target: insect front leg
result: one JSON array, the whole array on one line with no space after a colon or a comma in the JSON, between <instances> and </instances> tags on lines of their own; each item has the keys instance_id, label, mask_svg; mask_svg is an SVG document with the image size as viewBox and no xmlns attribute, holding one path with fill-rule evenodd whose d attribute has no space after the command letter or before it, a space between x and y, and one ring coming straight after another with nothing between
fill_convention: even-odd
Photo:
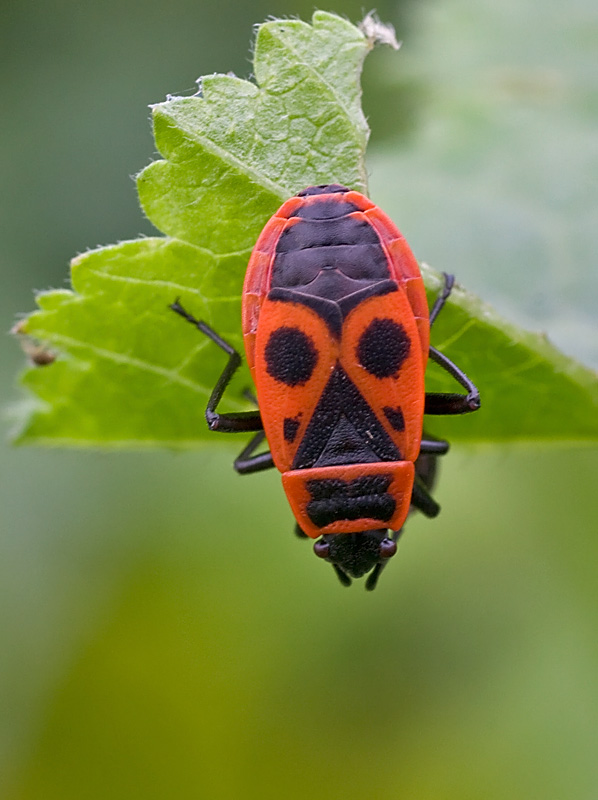
<instances>
[{"instance_id":1,"label":"insect front leg","mask_svg":"<svg viewBox=\"0 0 598 800\"><path fill-rule=\"evenodd\" d=\"M449 442L445 440L427 439L422 439L420 446L420 454L431 455L444 455L448 452L450 447Z\"/></svg>"},{"instance_id":2,"label":"insect front leg","mask_svg":"<svg viewBox=\"0 0 598 800\"><path fill-rule=\"evenodd\" d=\"M452 291L454 284L454 276L443 272L444 280L444 284L443 288L435 301L429 316L429 325L431 327L445 304Z\"/></svg>"},{"instance_id":3,"label":"insect front leg","mask_svg":"<svg viewBox=\"0 0 598 800\"><path fill-rule=\"evenodd\" d=\"M259 431L250 441L242 451L234 462L234 469L240 474L248 474L272 468L274 465L271 453L269 451L256 455L252 455L257 448L265 440L265 432Z\"/></svg>"},{"instance_id":4,"label":"insect front leg","mask_svg":"<svg viewBox=\"0 0 598 800\"><path fill-rule=\"evenodd\" d=\"M467 395L455 393L426 393L424 414L441 414L439 415L468 413L479 409L481 403L478 389L463 371L458 368L450 359L435 348L430 346L429 351L430 359L439 365L453 377L468 391Z\"/></svg>"},{"instance_id":5,"label":"insect front leg","mask_svg":"<svg viewBox=\"0 0 598 800\"><path fill-rule=\"evenodd\" d=\"M229 357L227 364L219 377L207 403L205 415L209 430L224 432L247 432L264 430L259 411L219 413L216 410L225 390L241 363L241 356L230 344L223 339L205 323L196 319L184 309L178 299L168 307L181 316L209 338L223 350Z\"/></svg>"},{"instance_id":6,"label":"insect front leg","mask_svg":"<svg viewBox=\"0 0 598 800\"><path fill-rule=\"evenodd\" d=\"M453 393L426 393L425 414L435 414L439 415L468 413L480 408L480 398L478 389L463 371L446 356L431 345L429 351L429 357L452 376L467 390L468 394L464 395ZM436 300L430 313L430 327L434 322L450 295L454 285L454 276L444 273L444 286Z\"/></svg>"}]
</instances>

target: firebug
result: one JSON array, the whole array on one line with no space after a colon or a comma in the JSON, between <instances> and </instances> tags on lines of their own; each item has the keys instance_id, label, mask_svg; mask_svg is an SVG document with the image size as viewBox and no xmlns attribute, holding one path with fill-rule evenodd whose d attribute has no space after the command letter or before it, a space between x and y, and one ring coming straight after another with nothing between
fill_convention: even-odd
<instances>
[{"instance_id":1,"label":"firebug","mask_svg":"<svg viewBox=\"0 0 598 800\"><path fill-rule=\"evenodd\" d=\"M301 536L313 537L315 553L331 563L343 585L369 572L366 588L373 590L383 567L397 550L396 543L411 506L434 518L441 509L431 495L437 457L448 452L448 442L423 437L424 414L462 414L480 408L479 392L470 379L446 356L430 345L430 329L450 294L455 279L445 274L445 285L429 313L420 269L407 243L390 219L364 195L336 184L309 187L286 201L265 226L250 256L243 289L242 324L247 362L255 383L259 411L220 413L216 410L226 388L241 362L240 354L205 323L194 318L177 300L170 307L208 336L229 355L227 363L212 392L205 411L209 429L226 432L257 432L233 464L243 474L275 467L281 472L283 485ZM424 374L428 357L449 373L467 393L425 393ZM265 437L270 451L255 454Z\"/></svg>"}]
</instances>

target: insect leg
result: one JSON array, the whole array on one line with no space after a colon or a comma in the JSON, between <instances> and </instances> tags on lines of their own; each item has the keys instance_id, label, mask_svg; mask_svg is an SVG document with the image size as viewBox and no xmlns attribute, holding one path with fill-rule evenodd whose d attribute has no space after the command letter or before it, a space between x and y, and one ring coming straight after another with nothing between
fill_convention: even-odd
<instances>
[{"instance_id":1,"label":"insect leg","mask_svg":"<svg viewBox=\"0 0 598 800\"><path fill-rule=\"evenodd\" d=\"M234 461L234 469L240 474L247 474L265 470L274 466L270 451L256 455L252 455L265 438L265 432L259 431L250 441Z\"/></svg>"},{"instance_id":2,"label":"insect leg","mask_svg":"<svg viewBox=\"0 0 598 800\"><path fill-rule=\"evenodd\" d=\"M455 393L426 393L425 408L424 414L458 414L470 412L479 409L480 405L479 391L467 375L463 372L445 355L430 345L429 352L430 358L452 376L468 391L467 396Z\"/></svg>"},{"instance_id":3,"label":"insect leg","mask_svg":"<svg viewBox=\"0 0 598 800\"><path fill-rule=\"evenodd\" d=\"M423 454L420 450L420 455L415 463L416 469L416 480L425 487L429 495L429 491L435 482L437 464L436 457L439 453ZM383 570L389 562L389 559L385 559L376 565L366 580L365 589L372 592L376 587L380 576ZM391 537L396 544L404 532L404 525L400 529L394 532ZM425 440L427 443L435 445L445 445L448 450L448 443L437 440ZM412 495L411 502L415 508L414 500Z\"/></svg>"},{"instance_id":4,"label":"insect leg","mask_svg":"<svg viewBox=\"0 0 598 800\"><path fill-rule=\"evenodd\" d=\"M437 516L440 511L440 507L429 493L423 481L416 475L411 500L411 504L426 516L432 518Z\"/></svg>"},{"instance_id":5,"label":"insect leg","mask_svg":"<svg viewBox=\"0 0 598 800\"><path fill-rule=\"evenodd\" d=\"M477 410L480 406L480 399L478 390L468 377L450 359L435 348L430 345L429 354L430 358L459 382L468 392L466 396L454 393L426 393L425 414L459 414ZM434 323L451 293L454 283L454 276L444 273L444 287L435 302L430 313L430 327Z\"/></svg>"},{"instance_id":6,"label":"insect leg","mask_svg":"<svg viewBox=\"0 0 598 800\"><path fill-rule=\"evenodd\" d=\"M430 328L444 306L451 293L454 283L454 276L443 272L444 280L444 286L441 292L436 299L429 316Z\"/></svg>"},{"instance_id":7,"label":"insect leg","mask_svg":"<svg viewBox=\"0 0 598 800\"><path fill-rule=\"evenodd\" d=\"M336 564L333 563L332 565L340 581L343 586L351 586L352 582L351 578Z\"/></svg>"},{"instance_id":8,"label":"insect leg","mask_svg":"<svg viewBox=\"0 0 598 800\"><path fill-rule=\"evenodd\" d=\"M219 346L228 355L229 359L212 392L207 404L205 415L210 430L225 432L239 432L258 431L264 429L259 411L241 412L235 412L220 414L216 412L216 408L221 399L226 388L241 363L241 355L205 323L196 319L184 309L178 299L168 307L192 324Z\"/></svg>"},{"instance_id":9,"label":"insect leg","mask_svg":"<svg viewBox=\"0 0 598 800\"><path fill-rule=\"evenodd\" d=\"M297 537L302 539L309 538L307 534L302 530L298 524L299 523L295 523L295 525L294 532Z\"/></svg>"},{"instance_id":10,"label":"insect leg","mask_svg":"<svg viewBox=\"0 0 598 800\"><path fill-rule=\"evenodd\" d=\"M422 439L420 447L420 454L437 455L443 455L447 453L450 446L448 441L442 440Z\"/></svg>"}]
</instances>

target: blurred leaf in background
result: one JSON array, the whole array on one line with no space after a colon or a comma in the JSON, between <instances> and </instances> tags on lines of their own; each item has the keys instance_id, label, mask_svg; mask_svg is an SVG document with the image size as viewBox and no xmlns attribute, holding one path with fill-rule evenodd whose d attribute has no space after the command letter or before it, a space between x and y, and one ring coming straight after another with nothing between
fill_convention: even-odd
<instances>
[{"instance_id":1,"label":"blurred leaf in background","mask_svg":"<svg viewBox=\"0 0 598 800\"><path fill-rule=\"evenodd\" d=\"M95 797L192 798L417 797L549 798L593 797L596 793L597 647L595 450L464 451L456 448L445 464L439 494L444 512L434 523L413 518L395 564L372 596L338 587L328 569L291 535L292 521L275 476L235 477L228 453L133 455L3 452L3 530L0 545L2 793L9 800ZM405 46L398 56L375 53L366 68L366 87L377 87L365 106L374 127L396 100L400 125L382 125L370 157L372 198L390 212L421 257L491 299L513 318L560 332L560 318L585 327L595 291L590 224L597 200L591 184L598 110L591 76L598 37L598 12L593 2L493 4L450 0L377 10L396 26ZM31 306L30 287L61 286L72 250L152 231L138 216L133 187L124 179L152 157L146 103L193 88L193 79L212 70L247 75L248 27L271 13L311 16L311 5L174 3L163 5L106 2L100 5L23 3L3 8L3 108L10 108L2 134L2 258L4 318ZM543 74L549 63L562 87L542 100L522 76ZM589 337L559 335L559 344L581 358ZM10 341L3 349L10 375L19 359ZM362 9L346 3L340 11L358 20ZM574 266L559 272L559 258Z\"/></svg>"},{"instance_id":2,"label":"blurred leaf in background","mask_svg":"<svg viewBox=\"0 0 598 800\"><path fill-rule=\"evenodd\" d=\"M565 9L557 3L516 2L511 0L498 4L452 0L448 3L425 3L417 11L420 24L401 52L402 66L381 72L381 86L388 89L388 106L400 114L401 88L410 80L419 82L422 98L417 111L417 134L408 138L386 131L386 140L370 157L372 195L398 221L419 258L457 274L464 285L485 298L516 323L543 330L566 352L598 368L598 274L594 233L598 224L598 207L595 176L598 170L596 32L596 11L589 0L575 0ZM390 54L382 52L379 57L389 62Z\"/></svg>"}]
</instances>

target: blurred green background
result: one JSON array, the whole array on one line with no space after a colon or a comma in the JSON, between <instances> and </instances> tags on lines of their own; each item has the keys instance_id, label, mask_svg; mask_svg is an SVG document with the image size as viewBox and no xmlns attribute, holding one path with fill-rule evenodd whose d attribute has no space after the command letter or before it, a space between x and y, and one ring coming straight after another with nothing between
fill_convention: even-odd
<instances>
[{"instance_id":1,"label":"blurred green background","mask_svg":"<svg viewBox=\"0 0 598 800\"><path fill-rule=\"evenodd\" d=\"M120 798L526 798L595 798L598 794L598 553L595 449L455 449L445 462L437 495L444 509L437 521L412 519L398 555L371 596L359 584L344 590L306 542L296 540L277 475L235 476L230 465L234 450L221 443L199 454L113 454L2 449L0 564L0 796L9 800ZM379 49L366 62L364 104L373 129L370 159L372 197L392 215L420 258L451 272L514 320L547 331L563 350L598 365L596 232L598 155L598 8L593 0L503 0L379 2L380 18L393 22L404 45L399 55ZM22 0L1 5L0 300L5 328L33 305L31 290L66 285L68 258L88 247L153 232L141 215L130 176L155 157L146 106L170 93L193 93L197 76L219 70L249 76L251 26L272 14L310 17L313 7L302 0L143 3ZM3 405L20 398L11 379L24 362L17 345L7 338L1 343ZM364 11L357 1L325 5L357 21Z\"/></svg>"}]
</instances>

